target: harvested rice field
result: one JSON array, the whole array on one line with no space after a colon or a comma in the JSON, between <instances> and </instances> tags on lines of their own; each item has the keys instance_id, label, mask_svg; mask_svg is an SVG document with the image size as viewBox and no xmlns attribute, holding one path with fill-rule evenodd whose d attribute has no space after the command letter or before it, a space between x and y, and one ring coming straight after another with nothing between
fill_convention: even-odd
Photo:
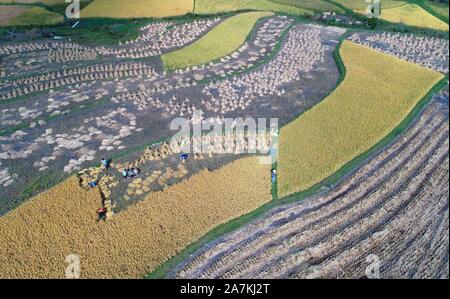
<instances>
[{"instance_id":1,"label":"harvested rice field","mask_svg":"<svg viewBox=\"0 0 450 299\"><path fill-rule=\"evenodd\" d=\"M205 246L167 274L167 278L289 278L294 279L303 278L365 278L368 263L366 256L377 255L381 262L381 278L415 278L448 278L448 259L445 253L448 249L449 205L448 126L448 104L443 104L435 100L427 107L412 127L395 142L372 158L341 184L316 196L291 205L283 205L270 211L250 224Z\"/></svg>"},{"instance_id":2,"label":"harvested rice field","mask_svg":"<svg viewBox=\"0 0 450 299\"><path fill-rule=\"evenodd\" d=\"M404 10L422 2L383 0L383 14L402 9L391 22L370 22L354 12L365 9L365 1L294 0L184 0L82 1L80 20L64 16L68 4L63 0L0 2L0 279L23 278L127 278L263 278L357 278L448 278L448 109L449 38L432 8ZM189 293L201 291L193 280ZM177 287L169 288L168 293L184 293Z\"/></svg>"}]
</instances>

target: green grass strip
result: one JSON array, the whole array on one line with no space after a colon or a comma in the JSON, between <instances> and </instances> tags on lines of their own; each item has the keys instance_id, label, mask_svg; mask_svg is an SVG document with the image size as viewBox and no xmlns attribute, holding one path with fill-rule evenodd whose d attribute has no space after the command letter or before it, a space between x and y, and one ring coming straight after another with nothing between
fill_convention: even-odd
<instances>
[{"instance_id":1,"label":"green grass strip","mask_svg":"<svg viewBox=\"0 0 450 299\"><path fill-rule=\"evenodd\" d=\"M258 20L267 16L272 15L272 13L262 12L252 12L237 15L227 19L213 29L199 40L188 46L179 50L162 55L162 59L166 70L173 70L208 63L231 53L238 49L245 41L247 37Z\"/></svg>"}]
</instances>

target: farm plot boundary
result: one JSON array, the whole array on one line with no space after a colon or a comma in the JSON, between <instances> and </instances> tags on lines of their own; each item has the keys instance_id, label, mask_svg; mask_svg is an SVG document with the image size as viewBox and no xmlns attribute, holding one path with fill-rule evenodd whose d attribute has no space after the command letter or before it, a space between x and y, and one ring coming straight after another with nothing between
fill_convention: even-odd
<instances>
[{"instance_id":1,"label":"farm plot boundary","mask_svg":"<svg viewBox=\"0 0 450 299\"><path fill-rule=\"evenodd\" d=\"M203 246L222 236L230 233L249 223L255 219L263 216L272 209L280 206L294 203L312 196L318 196L327 192L342 182L354 173L374 156L394 143L397 137L410 128L433 98L433 95L446 86L449 77L447 76L433 86L424 97L420 100L403 121L386 136L376 144L368 150L347 163L334 173L322 181L306 190L290 195L281 199L274 200L247 214L232 220L213 229L196 242L190 245L178 254L157 268L146 276L147 279L160 279L165 277L170 271ZM344 80L346 75L346 68L342 61L340 54L340 45L336 48L334 57L341 73L341 77L337 85ZM345 35L341 41L345 40Z\"/></svg>"},{"instance_id":2,"label":"farm plot boundary","mask_svg":"<svg viewBox=\"0 0 450 299\"><path fill-rule=\"evenodd\" d=\"M213 29L194 43L186 47L176 51L168 53L162 55L165 70L173 70L208 63L214 61L231 53L239 48L245 41L251 33L256 23L263 18L268 17L273 15L273 13L259 12L251 12L237 15L227 19Z\"/></svg>"},{"instance_id":3,"label":"farm plot boundary","mask_svg":"<svg viewBox=\"0 0 450 299\"><path fill-rule=\"evenodd\" d=\"M350 42L345 41L342 45L340 54L345 60L347 71L346 79L340 85L329 97L280 130L280 143L278 167L279 177L278 187L279 195L283 197L308 188L324 179L361 153L366 151L378 141L388 134L390 130L401 122L433 85L439 81L444 75L399 59ZM398 87L391 88L391 81L396 83ZM387 64L391 68L386 72ZM299 133L303 138L298 138Z\"/></svg>"},{"instance_id":4,"label":"farm plot boundary","mask_svg":"<svg viewBox=\"0 0 450 299\"><path fill-rule=\"evenodd\" d=\"M76 177L72 177L59 186L37 196L22 206L0 218L0 231L6 236L0 244L0 269L0 277L43 277L64 277L65 270L64 258L68 251L80 255L83 264L82 277L109 278L138 278L180 251L190 242L198 238L213 227L248 212L270 201L270 165L259 164L259 157L250 157L235 161L215 171L204 170L187 180L162 191L151 194L142 202L137 203L105 223L96 221L96 210L101 200L98 190L86 191L80 187ZM18 250L11 246L10 242L24 239L28 240L30 235L39 236L30 240L32 248ZM13 261L18 259L27 261L27 265L40 265L33 268L16 266ZM28 246L28 242L19 242L18 245ZM147 238L143 238L142 230L146 232ZM60 212L60 206L65 206L64 210Z\"/></svg>"}]
</instances>

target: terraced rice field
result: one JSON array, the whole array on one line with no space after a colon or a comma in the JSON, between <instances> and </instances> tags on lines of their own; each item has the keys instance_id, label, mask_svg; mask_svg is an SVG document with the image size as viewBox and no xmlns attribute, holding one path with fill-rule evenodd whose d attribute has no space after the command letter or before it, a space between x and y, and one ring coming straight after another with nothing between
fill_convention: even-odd
<instances>
[{"instance_id":1,"label":"terraced rice field","mask_svg":"<svg viewBox=\"0 0 450 299\"><path fill-rule=\"evenodd\" d=\"M195 8L194 12L198 14L210 14L233 11L246 10L250 9L254 10L258 10L278 12L304 16L312 15L313 13L311 10L289 5L277 3L272 1L266 0L196 0L195 4Z\"/></svg>"},{"instance_id":2,"label":"terraced rice field","mask_svg":"<svg viewBox=\"0 0 450 299\"><path fill-rule=\"evenodd\" d=\"M442 38L444 32L427 31L403 33L359 30L363 23L334 27L327 16L353 22L355 16L327 1L251 0L143 1L94 0L81 14L94 20L81 20L78 29L71 29L70 23L38 29L23 28L0 30L8 38L0 46L0 237L0 278L64 278L69 253L81 257L81 278L142 278L152 272L178 278L236 277L291 278L364 278L367 256L380 258L382 277L405 278L448 277L448 88L436 93L448 71L448 39ZM265 164L273 138L271 125L261 135L238 128L241 119L276 119L280 128L278 164ZM173 121L181 118L191 124L218 129L232 120L233 129L224 135L204 130L202 135L174 139ZM74 33L92 34L90 41L120 31L121 41L103 45L98 42L78 43ZM64 4L51 0L39 7L62 12ZM385 10L394 9L405 2L384 0ZM181 147L188 142L194 152L181 157ZM272 167L277 167L278 177L271 182ZM129 36L121 31L132 28L138 30ZM102 159L111 159L109 166L101 166ZM45 38L53 29L58 38ZM313 15L314 23L300 17ZM375 144L382 148L366 153ZM9 12L8 21L17 17ZM424 106L433 94L431 104ZM194 12L201 15L183 16Z\"/></svg>"},{"instance_id":3,"label":"terraced rice field","mask_svg":"<svg viewBox=\"0 0 450 299\"><path fill-rule=\"evenodd\" d=\"M252 12L237 15L227 19L213 29L206 35L197 41L185 48L165 54L162 57L165 69L171 70L209 63L230 54L238 49L245 41L256 23L259 19L273 15L272 13L262 12Z\"/></svg>"},{"instance_id":4,"label":"terraced rice field","mask_svg":"<svg viewBox=\"0 0 450 299\"><path fill-rule=\"evenodd\" d=\"M53 41L7 45L0 50L6 77L0 83L1 112L0 121L1 196L0 214L5 214L35 195L64 180L71 175L96 166L102 158L113 158L118 165L132 163L148 153L159 150L157 143L168 139L174 134L169 125L174 118L185 117L192 119L195 111L203 110L203 118L211 123L220 123L224 117L277 117L281 125L292 121L300 112L313 106L331 90L338 80L339 72L333 59L333 53L344 29L297 24L289 17L273 16L260 20L244 44L236 51L211 64L165 73L158 56L189 44L205 35L210 29L220 23L221 19L213 18L187 23L157 22L143 28L138 38L123 45L108 47L89 47L73 43ZM235 154L222 157L192 157L187 163L182 176L178 174L177 153L166 154L158 161L145 159L139 165L145 178L158 175L151 185L130 188L127 183L120 183L110 191L118 212L143 199L147 195L190 176L205 168L217 169L241 156ZM122 169L115 168L100 174L120 180ZM53 67L59 65L48 61L64 63L68 66L63 70ZM140 62L129 59L146 58ZM283 74L279 73L280 68L287 71Z\"/></svg>"},{"instance_id":5,"label":"terraced rice field","mask_svg":"<svg viewBox=\"0 0 450 299\"><path fill-rule=\"evenodd\" d=\"M387 148L371 158L368 162L336 187L319 195L300 202L275 208L265 215L240 229L208 244L187 259L167 275L172 278L364 278L373 261L374 255L379 259L381 278L448 278L449 268L448 256L449 236L449 129L448 91L442 102L435 100L425 110L412 127Z\"/></svg>"},{"instance_id":6,"label":"terraced rice field","mask_svg":"<svg viewBox=\"0 0 450 299\"><path fill-rule=\"evenodd\" d=\"M432 10L445 17L446 17L448 21L449 14L449 5L444 3L437 3L433 1L429 1L430 0L426 1L426 3L428 6L432 8Z\"/></svg>"},{"instance_id":7,"label":"terraced rice field","mask_svg":"<svg viewBox=\"0 0 450 299\"><path fill-rule=\"evenodd\" d=\"M347 70L345 79L331 95L313 108L302 115L295 121L282 129L280 133L280 143L278 167L279 177L278 188L279 196L283 197L309 188L331 175L347 163L369 149L390 132L407 116L412 109L438 81L444 78L441 74L403 61L388 55L377 52L369 48L345 41L340 49L340 53Z\"/></svg>"},{"instance_id":8,"label":"terraced rice field","mask_svg":"<svg viewBox=\"0 0 450 299\"><path fill-rule=\"evenodd\" d=\"M13 3L26 4L39 3L51 5L65 3L65 1L63 0L0 0L0 3Z\"/></svg>"},{"instance_id":9,"label":"terraced rice field","mask_svg":"<svg viewBox=\"0 0 450 299\"><path fill-rule=\"evenodd\" d=\"M96 17L117 18L140 18L149 17L160 18L174 16L180 16L193 12L193 0L129 0L125 1L119 0L95 0L81 11L81 17L86 18Z\"/></svg>"},{"instance_id":10,"label":"terraced rice field","mask_svg":"<svg viewBox=\"0 0 450 299\"><path fill-rule=\"evenodd\" d=\"M214 172L202 171L190 179L163 191L153 193L143 201L116 215L112 221L98 222L96 212L102 201L98 189L87 191L79 186L77 178L73 177L56 187L37 196L13 211L0 218L0 278L27 277L63 278L67 266L62 262L69 253L77 253L83 260L82 277L87 278L140 278L216 226L255 209L271 200L270 165L261 165L257 157L240 159ZM11 247L11 242L17 245Z\"/></svg>"},{"instance_id":11,"label":"terraced rice field","mask_svg":"<svg viewBox=\"0 0 450 299\"><path fill-rule=\"evenodd\" d=\"M342 13L343 11L342 9L335 5L329 2L322 0L272 0L272 2L276 2L276 3L288 5L319 12L329 12L333 11L338 13Z\"/></svg>"},{"instance_id":12,"label":"terraced rice field","mask_svg":"<svg viewBox=\"0 0 450 299\"><path fill-rule=\"evenodd\" d=\"M438 30L449 31L449 25L443 21L427 12L419 6L415 4L408 4L399 7L387 9L383 9L381 15L381 19L395 23L399 23L407 25L426 28L430 28Z\"/></svg>"},{"instance_id":13,"label":"terraced rice field","mask_svg":"<svg viewBox=\"0 0 450 299\"><path fill-rule=\"evenodd\" d=\"M49 11L44 8L40 7L26 6L21 6L7 5L5 6L0 6L0 26L19 26L42 25L52 25L60 23L64 20L63 16L53 12Z\"/></svg>"},{"instance_id":14,"label":"terraced rice field","mask_svg":"<svg viewBox=\"0 0 450 299\"><path fill-rule=\"evenodd\" d=\"M350 9L355 10L364 10L366 9L368 5L365 1L355 0L332 0L332 1L340 4ZM406 2L405 1L397 0L382 0L382 7L386 9L387 8L392 8L399 7L406 4Z\"/></svg>"},{"instance_id":15,"label":"terraced rice field","mask_svg":"<svg viewBox=\"0 0 450 299\"><path fill-rule=\"evenodd\" d=\"M0 7L0 26L8 25L10 21L17 17L27 9L26 7L14 6L6 6L4 7Z\"/></svg>"}]
</instances>

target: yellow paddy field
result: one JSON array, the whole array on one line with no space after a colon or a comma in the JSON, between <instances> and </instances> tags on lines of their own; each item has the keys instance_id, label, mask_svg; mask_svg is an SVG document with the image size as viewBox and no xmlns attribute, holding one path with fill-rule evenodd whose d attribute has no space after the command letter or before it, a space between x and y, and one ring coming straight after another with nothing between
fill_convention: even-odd
<instances>
[{"instance_id":1,"label":"yellow paddy field","mask_svg":"<svg viewBox=\"0 0 450 299\"><path fill-rule=\"evenodd\" d=\"M78 255L81 263L81 278L140 278L202 236L213 228L232 219L252 211L271 200L270 166L260 164L257 156L238 160L214 172L205 170L179 184L169 187L163 191L153 193L146 198L118 214L106 222L97 222L96 212L101 204L100 194L97 189L87 191L79 186L78 179L73 177L52 189L37 196L0 218L0 278L64 278L67 265L65 258L72 254Z\"/></svg>"},{"instance_id":2,"label":"yellow paddy field","mask_svg":"<svg viewBox=\"0 0 450 299\"><path fill-rule=\"evenodd\" d=\"M149 17L160 18L164 17L186 15L184 14L192 13L193 9L193 0L129 0L125 1L121 0L96 0L81 11L81 17L85 18L94 17L117 18L140 18Z\"/></svg>"},{"instance_id":3,"label":"yellow paddy field","mask_svg":"<svg viewBox=\"0 0 450 299\"><path fill-rule=\"evenodd\" d=\"M400 23L413 26L440 30L447 31L449 30L449 25L443 21L429 13L416 4L408 4L403 6L395 8L386 9L382 10L381 19L395 23Z\"/></svg>"},{"instance_id":4,"label":"yellow paddy field","mask_svg":"<svg viewBox=\"0 0 450 299\"><path fill-rule=\"evenodd\" d=\"M314 13L310 10L298 7L275 2L267 0L196 0L195 5L195 13L200 14L209 14L233 11L244 10L246 9L279 12L297 15L311 15Z\"/></svg>"},{"instance_id":5,"label":"yellow paddy field","mask_svg":"<svg viewBox=\"0 0 450 299\"><path fill-rule=\"evenodd\" d=\"M406 118L409 113L434 85L442 79L444 75L376 51L369 48L345 41L340 49L340 53L347 72L345 79L334 92L320 103L302 115L296 120L282 129L280 133L278 169L279 177L278 187L279 197L283 197L293 193L305 190L321 181L337 171L344 165L370 148L387 135Z\"/></svg>"}]
</instances>

